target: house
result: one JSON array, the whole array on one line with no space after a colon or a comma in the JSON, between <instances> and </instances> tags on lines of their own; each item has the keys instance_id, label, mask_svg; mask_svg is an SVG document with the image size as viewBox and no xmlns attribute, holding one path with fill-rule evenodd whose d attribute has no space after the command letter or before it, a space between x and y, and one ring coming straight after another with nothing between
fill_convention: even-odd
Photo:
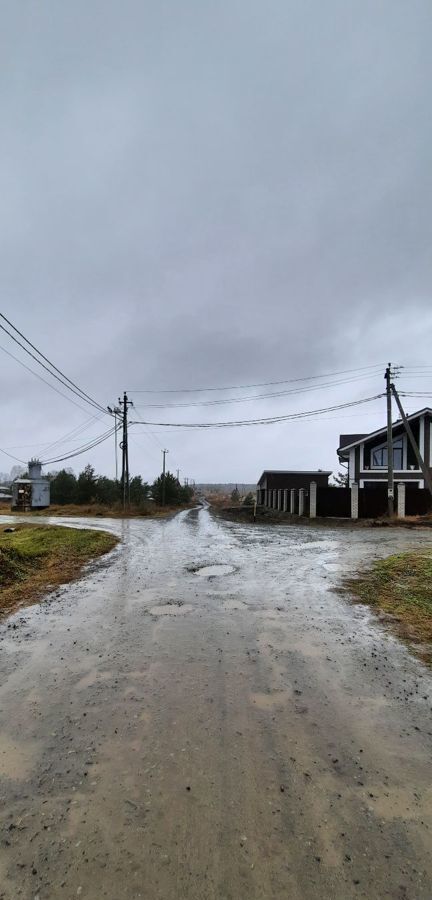
<instances>
[{"instance_id":1,"label":"house","mask_svg":"<svg viewBox=\"0 0 432 900\"><path fill-rule=\"evenodd\" d=\"M12 497L10 489L11 488L7 485L0 485L0 504L6 503L11 501Z\"/></svg>"},{"instance_id":2,"label":"house","mask_svg":"<svg viewBox=\"0 0 432 900\"><path fill-rule=\"evenodd\" d=\"M264 470L257 484L257 504L287 511L288 507L288 494L295 490L297 496L299 491L308 492L312 482L316 483L318 487L327 487L329 478L332 473L328 471L318 470Z\"/></svg>"},{"instance_id":3,"label":"house","mask_svg":"<svg viewBox=\"0 0 432 900\"><path fill-rule=\"evenodd\" d=\"M29 461L28 466L29 475L25 478L18 478L13 482L11 487L12 495L12 509L23 511L27 511L49 507L50 503L50 481L41 474L42 467L39 460L34 459Z\"/></svg>"},{"instance_id":4,"label":"house","mask_svg":"<svg viewBox=\"0 0 432 900\"><path fill-rule=\"evenodd\" d=\"M357 484L362 488L379 486L387 481L387 428L385 427L368 434L341 434L337 451L340 461L348 463L348 485ZM397 420L392 427L394 481L398 483L404 482L409 487L425 488L424 478L405 430L402 420ZM422 458L428 468L432 470L432 408L426 407L407 417Z\"/></svg>"}]
</instances>

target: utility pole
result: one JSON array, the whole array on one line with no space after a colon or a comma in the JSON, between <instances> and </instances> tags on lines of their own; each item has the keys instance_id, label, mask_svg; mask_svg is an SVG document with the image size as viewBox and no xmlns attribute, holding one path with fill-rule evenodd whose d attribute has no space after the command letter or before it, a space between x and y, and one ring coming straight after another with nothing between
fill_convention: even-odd
<instances>
[{"instance_id":1,"label":"utility pole","mask_svg":"<svg viewBox=\"0 0 432 900\"><path fill-rule=\"evenodd\" d=\"M166 468L165 462L166 458L166 455L169 451L165 449L163 451L162 449L163 458L163 462L162 485L162 506L166 505L165 504L166 484L165 472Z\"/></svg>"},{"instance_id":2,"label":"utility pole","mask_svg":"<svg viewBox=\"0 0 432 900\"><path fill-rule=\"evenodd\" d=\"M393 461L393 447L392 424L392 401L391 378L391 362L385 370L386 390L387 414L387 458L388 480L388 515L390 519L394 514L394 484Z\"/></svg>"},{"instance_id":3,"label":"utility pole","mask_svg":"<svg viewBox=\"0 0 432 900\"><path fill-rule=\"evenodd\" d=\"M118 447L117 434L118 428L117 421L118 417L120 418L122 414L121 410L119 406L114 406L112 407L108 406L107 408L110 413L114 415L115 425L114 437L115 445L115 479L118 483Z\"/></svg>"},{"instance_id":4,"label":"utility pole","mask_svg":"<svg viewBox=\"0 0 432 900\"><path fill-rule=\"evenodd\" d=\"M177 480L180 484L180 469L177 469Z\"/></svg>"},{"instance_id":5,"label":"utility pole","mask_svg":"<svg viewBox=\"0 0 432 900\"><path fill-rule=\"evenodd\" d=\"M127 504L130 504L129 466L128 447L128 422L127 420L128 408L133 405L132 401L129 401L126 392L124 392L123 401L119 398L119 406L123 405L122 415L123 427L123 434L120 446L122 450L122 471L121 484L123 503L123 509L125 510Z\"/></svg>"},{"instance_id":6,"label":"utility pole","mask_svg":"<svg viewBox=\"0 0 432 900\"><path fill-rule=\"evenodd\" d=\"M422 472L425 482L425 484L432 496L432 481L430 473L421 455L416 441L410 425L408 421L400 400L399 396L394 384L391 384L391 389L397 405L406 431L415 455L418 465Z\"/></svg>"}]
</instances>

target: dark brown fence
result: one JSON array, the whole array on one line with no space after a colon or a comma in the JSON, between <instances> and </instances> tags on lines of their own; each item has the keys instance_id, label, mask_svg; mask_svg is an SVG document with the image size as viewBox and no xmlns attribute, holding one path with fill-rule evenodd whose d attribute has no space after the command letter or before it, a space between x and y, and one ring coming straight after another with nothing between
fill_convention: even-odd
<instances>
[{"instance_id":1,"label":"dark brown fence","mask_svg":"<svg viewBox=\"0 0 432 900\"><path fill-rule=\"evenodd\" d=\"M360 488L358 493L359 497L359 518L373 518L383 516L387 514L388 505L387 484L370 487ZM396 505L396 497L395 502Z\"/></svg>"},{"instance_id":2,"label":"dark brown fence","mask_svg":"<svg viewBox=\"0 0 432 900\"><path fill-rule=\"evenodd\" d=\"M427 489L420 489L417 487L408 486L406 490L406 495L405 512L407 516L418 515L424 515L432 511L432 499L431 495Z\"/></svg>"},{"instance_id":3,"label":"dark brown fence","mask_svg":"<svg viewBox=\"0 0 432 900\"><path fill-rule=\"evenodd\" d=\"M328 517L350 518L351 514L351 492L349 488L321 487L317 489L317 516Z\"/></svg>"}]
</instances>

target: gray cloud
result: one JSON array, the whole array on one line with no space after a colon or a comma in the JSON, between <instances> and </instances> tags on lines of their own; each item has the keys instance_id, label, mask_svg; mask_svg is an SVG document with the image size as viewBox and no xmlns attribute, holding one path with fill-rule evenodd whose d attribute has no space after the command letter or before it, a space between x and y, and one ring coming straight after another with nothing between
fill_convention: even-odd
<instances>
[{"instance_id":1,"label":"gray cloud","mask_svg":"<svg viewBox=\"0 0 432 900\"><path fill-rule=\"evenodd\" d=\"M431 137L430 106L432 14L427 0L370 0L359 5L336 0L327 3L239 0L230 3L104 2L63 4L48 0L41 4L5 2L2 11L0 278L4 312L79 384L108 404L125 388L221 385L275 380L395 360L412 364L429 362L431 311ZM234 432L143 436L132 466L152 478L159 466L157 443L169 445L184 474L207 479L252 480L262 466L334 465L338 431L379 426L383 411L378 402L351 419L333 414L328 421ZM3 446L50 442L87 417L0 353L0 374L9 387L4 402ZM379 379L279 400L177 412L186 418L242 418L318 407L376 393L383 387ZM113 470L113 449L103 445L88 456L99 469ZM0 343L15 352L6 336Z\"/></svg>"}]
</instances>

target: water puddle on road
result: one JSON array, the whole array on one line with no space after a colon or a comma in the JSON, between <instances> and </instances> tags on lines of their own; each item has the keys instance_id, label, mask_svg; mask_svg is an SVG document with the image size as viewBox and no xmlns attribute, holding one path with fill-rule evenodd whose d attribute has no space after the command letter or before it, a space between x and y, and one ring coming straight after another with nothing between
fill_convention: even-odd
<instances>
[{"instance_id":1,"label":"water puddle on road","mask_svg":"<svg viewBox=\"0 0 432 900\"><path fill-rule=\"evenodd\" d=\"M184 615L192 611L193 611L193 606L186 604L169 603L171 604L166 604L152 607L150 610L150 613L155 616L175 616Z\"/></svg>"},{"instance_id":2,"label":"water puddle on road","mask_svg":"<svg viewBox=\"0 0 432 900\"><path fill-rule=\"evenodd\" d=\"M213 577L226 575L231 574L235 571L235 567L231 565L223 564L215 564L211 565L207 565L195 570L194 574L204 577Z\"/></svg>"},{"instance_id":3,"label":"water puddle on road","mask_svg":"<svg viewBox=\"0 0 432 900\"><path fill-rule=\"evenodd\" d=\"M245 603L240 600L228 599L222 605L225 610L234 611L247 610L249 607Z\"/></svg>"}]
</instances>

